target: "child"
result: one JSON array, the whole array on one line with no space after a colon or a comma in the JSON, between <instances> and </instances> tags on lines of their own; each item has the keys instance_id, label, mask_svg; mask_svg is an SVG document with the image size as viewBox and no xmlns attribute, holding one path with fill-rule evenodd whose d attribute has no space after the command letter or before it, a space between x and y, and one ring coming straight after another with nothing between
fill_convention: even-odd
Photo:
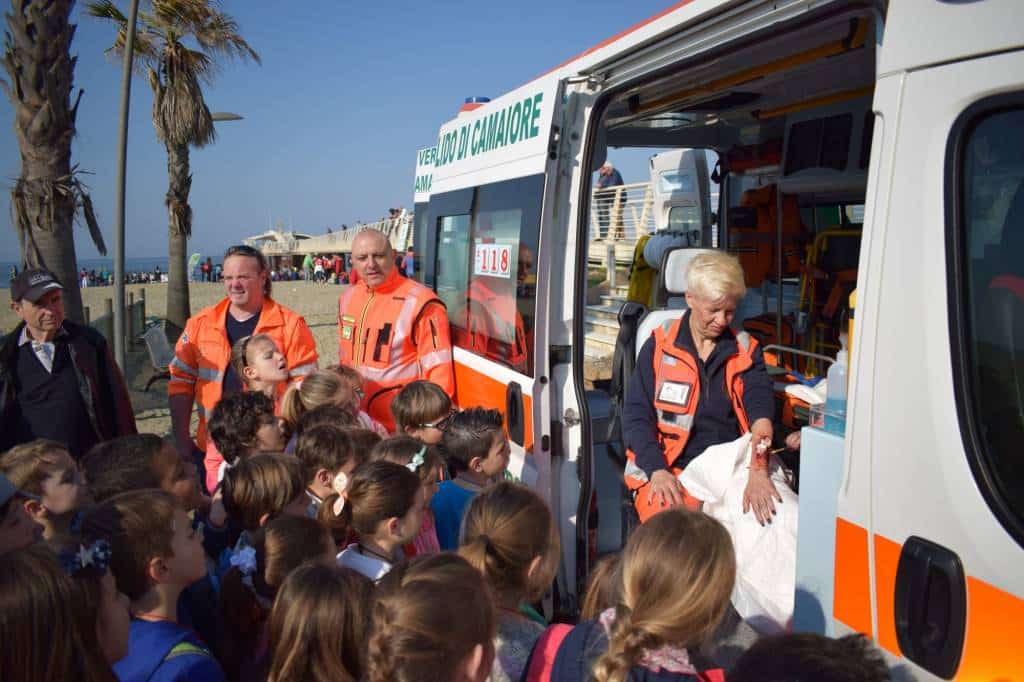
<instances>
[{"instance_id":1,"label":"child","mask_svg":"<svg viewBox=\"0 0 1024 682\"><path fill-rule=\"evenodd\" d=\"M35 522L25 509L24 502L33 497L17 489L4 474L0 472L0 556L15 551L31 546L42 538L43 527Z\"/></svg>"},{"instance_id":2,"label":"child","mask_svg":"<svg viewBox=\"0 0 1024 682\"><path fill-rule=\"evenodd\" d=\"M0 643L0 668L5 680L73 680L85 682L117 682L111 665L124 657L128 650L129 615L127 598L119 592L108 569L109 543L103 540L87 542L77 537L69 540L55 552L45 545L39 544L0 556ZM86 552L92 560L86 566L75 560Z\"/></svg>"},{"instance_id":3,"label":"child","mask_svg":"<svg viewBox=\"0 0 1024 682\"><path fill-rule=\"evenodd\" d=\"M510 448L504 432L502 415L496 410L488 410L481 408L473 408L454 415L443 435L442 448L455 478L441 483L439 490L431 502L431 509L435 518L438 539L442 550L452 550L458 548L458 535L465 507L472 498L504 474L509 462Z\"/></svg>"},{"instance_id":4,"label":"child","mask_svg":"<svg viewBox=\"0 0 1024 682\"><path fill-rule=\"evenodd\" d=\"M223 504L228 517L248 533L252 533L272 519L280 515L291 516L306 516L307 501L301 466L297 459L291 456L267 453L261 453L245 459L226 473L223 483Z\"/></svg>"},{"instance_id":5,"label":"child","mask_svg":"<svg viewBox=\"0 0 1024 682\"><path fill-rule=\"evenodd\" d=\"M36 499L24 499L24 506L29 515L43 527L43 538L50 540L69 531L74 513L89 502L88 489L78 466L63 444L45 439L38 439L12 448L0 457L0 469L16 488L31 495Z\"/></svg>"},{"instance_id":6,"label":"child","mask_svg":"<svg viewBox=\"0 0 1024 682\"><path fill-rule=\"evenodd\" d=\"M495 614L488 587L479 572L456 554L441 553L416 558L392 571L378 586L373 617L373 629L369 642L366 679L370 682L484 682L490 673L494 654Z\"/></svg>"},{"instance_id":7,"label":"child","mask_svg":"<svg viewBox=\"0 0 1024 682\"><path fill-rule=\"evenodd\" d=\"M290 439L294 439L299 423L304 414L321 405L336 405L345 409L351 398L349 388L335 372L328 370L317 370L304 378L301 383L291 385L281 399L280 414L285 423L285 427ZM289 442L289 448L293 443Z\"/></svg>"},{"instance_id":8,"label":"child","mask_svg":"<svg viewBox=\"0 0 1024 682\"><path fill-rule=\"evenodd\" d=\"M580 620L596 620L604 610L614 607L619 600L619 582L620 554L614 553L603 557L596 563L591 571L587 590L581 607Z\"/></svg>"},{"instance_id":9,"label":"child","mask_svg":"<svg viewBox=\"0 0 1024 682\"><path fill-rule=\"evenodd\" d=\"M834 639L811 633L791 633L783 635L762 638L740 657L728 675L729 682L808 682L815 681L838 682L885 682L891 679L883 656L864 635L854 634Z\"/></svg>"},{"instance_id":10,"label":"child","mask_svg":"<svg viewBox=\"0 0 1024 682\"><path fill-rule=\"evenodd\" d=\"M208 426L213 448L208 448L204 461L206 470L206 487L211 494L223 477L226 469L236 465L242 458L257 452L281 452L285 445L279 421L275 415L273 401L261 392L240 392L221 398L212 411Z\"/></svg>"},{"instance_id":11,"label":"child","mask_svg":"<svg viewBox=\"0 0 1024 682\"><path fill-rule=\"evenodd\" d=\"M291 572L279 589L266 627L273 660L267 682L354 682L362 678L365 641L369 631L372 583L365 577L351 570L332 565L306 564Z\"/></svg>"},{"instance_id":12,"label":"child","mask_svg":"<svg viewBox=\"0 0 1024 682\"><path fill-rule=\"evenodd\" d=\"M404 466L384 461L371 461L356 469L349 486L346 501L337 519L340 523L358 534L359 542L350 544L337 557L338 564L353 569L374 581L380 580L402 556L401 547L416 537L422 525L423 507L423 490L420 478Z\"/></svg>"},{"instance_id":13,"label":"child","mask_svg":"<svg viewBox=\"0 0 1024 682\"><path fill-rule=\"evenodd\" d=\"M558 650L550 676L551 682L565 682L594 679L598 682L623 682L628 679L693 682L703 679L688 655L712 635L728 608L735 577L735 557L730 537L724 527L711 517L677 506L652 517L632 534L621 556L621 591L617 605L604 611L596 621L583 622L568 633Z\"/></svg>"},{"instance_id":14,"label":"child","mask_svg":"<svg viewBox=\"0 0 1024 682\"><path fill-rule=\"evenodd\" d=\"M337 405L328 403L311 409L303 414L299 421L294 434L296 442L298 437L305 430L321 424L326 424L338 428L345 429L358 426L356 421L348 411Z\"/></svg>"},{"instance_id":15,"label":"child","mask_svg":"<svg viewBox=\"0 0 1024 682\"><path fill-rule=\"evenodd\" d=\"M94 501L99 504L120 493L147 488L159 488L173 495L185 511L197 509L202 503L196 467L193 462L182 459L172 443L152 434L138 434L120 437L97 444L86 454L81 463L85 478Z\"/></svg>"},{"instance_id":16,"label":"child","mask_svg":"<svg viewBox=\"0 0 1024 682\"><path fill-rule=\"evenodd\" d=\"M181 592L206 576L205 556L202 545L202 526L191 519L170 494L157 490L139 490L115 496L87 512L82 524L83 534L102 534L111 537L111 568L118 587L131 601L132 618L127 656L113 667L121 682L182 679L219 681L224 679L220 666L200 638L178 622L177 606Z\"/></svg>"},{"instance_id":17,"label":"child","mask_svg":"<svg viewBox=\"0 0 1024 682\"><path fill-rule=\"evenodd\" d=\"M316 518L323 500L333 494L344 495L353 472L362 461L355 452L351 440L346 433L337 427L326 425L318 425L302 431L297 440L296 454L303 469L307 495L309 499L308 515L312 518Z\"/></svg>"},{"instance_id":18,"label":"child","mask_svg":"<svg viewBox=\"0 0 1024 682\"><path fill-rule=\"evenodd\" d=\"M252 535L252 545L238 550L231 557L231 568L224 576L220 599L221 618L220 655L229 679L245 680L264 679L269 668L269 651L265 630L265 625L278 589L290 572L306 561L317 561L328 565L334 562L334 547L326 528L313 519L286 516L272 520Z\"/></svg>"},{"instance_id":19,"label":"child","mask_svg":"<svg viewBox=\"0 0 1024 682\"><path fill-rule=\"evenodd\" d=\"M139 434L117 438L95 445L82 460L87 482L97 503L102 503L121 493L157 488L173 496L179 506L187 513L195 512L195 517L203 523L202 544L208 556L216 558L227 548L230 539L229 529L225 527L223 505L216 501L208 512L199 510L203 499L199 491L199 482L195 464L190 460L182 459L172 443L152 434ZM212 599L214 584L210 579L204 578L185 589L178 605L178 624L193 628L207 644L213 644L216 633L216 610Z\"/></svg>"},{"instance_id":20,"label":"child","mask_svg":"<svg viewBox=\"0 0 1024 682\"><path fill-rule=\"evenodd\" d=\"M356 452L361 454L364 458L368 459L370 453L377 443L381 442L382 437L374 431L369 429L353 426L344 429L351 439Z\"/></svg>"},{"instance_id":21,"label":"child","mask_svg":"<svg viewBox=\"0 0 1024 682\"><path fill-rule=\"evenodd\" d=\"M383 438L387 438L390 434L385 426L374 419L360 407L365 397L363 386L363 379L359 372L352 368L345 365L337 364L330 366L329 370L335 372L341 379L346 391L341 406L354 416L359 426L373 431Z\"/></svg>"},{"instance_id":22,"label":"child","mask_svg":"<svg viewBox=\"0 0 1024 682\"><path fill-rule=\"evenodd\" d=\"M440 551L432 512L429 505L439 486L439 477L442 461L435 449L409 436L396 436L385 440L377 444L371 453L371 459L388 461L403 465L419 477L423 488L424 513L422 525L417 535L410 544L405 547L406 556L412 556L430 553L436 553Z\"/></svg>"},{"instance_id":23,"label":"child","mask_svg":"<svg viewBox=\"0 0 1024 682\"><path fill-rule=\"evenodd\" d=\"M547 622L527 605L540 599L549 588L556 572L560 556L558 536L549 507L538 495L524 486L503 480L482 492L469 503L463 523L462 544L458 553L483 574L497 600L497 633L495 641L496 655L490 678L491 682L515 682L520 680L535 642L544 630Z\"/></svg>"},{"instance_id":24,"label":"child","mask_svg":"<svg viewBox=\"0 0 1024 682\"><path fill-rule=\"evenodd\" d=\"M279 350L272 339L266 333L240 338L232 348L231 363L234 370L245 386L245 390L262 393L272 400L276 400L278 387L289 380L289 375L286 358Z\"/></svg>"},{"instance_id":25,"label":"child","mask_svg":"<svg viewBox=\"0 0 1024 682\"><path fill-rule=\"evenodd\" d=\"M438 445L442 440L443 433L454 414L450 397L435 383L424 380L417 380L406 385L392 401L391 408L398 432L411 436L429 445Z\"/></svg>"}]
</instances>

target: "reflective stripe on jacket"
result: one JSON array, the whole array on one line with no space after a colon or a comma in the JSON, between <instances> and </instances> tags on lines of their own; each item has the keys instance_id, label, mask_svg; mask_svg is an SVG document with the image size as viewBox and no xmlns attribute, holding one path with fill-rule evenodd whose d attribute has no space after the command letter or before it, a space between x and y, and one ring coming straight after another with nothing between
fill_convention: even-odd
<instances>
[{"instance_id":1,"label":"reflective stripe on jacket","mask_svg":"<svg viewBox=\"0 0 1024 682\"><path fill-rule=\"evenodd\" d=\"M438 385L454 400L455 384L449 322L443 302L428 288L399 274L396 267L379 287L371 289L363 282L351 286L340 296L338 322L339 346L339 363L356 369L363 376L365 397L361 406L368 414L393 432L396 427L390 409L391 401L404 386L418 379L428 380Z\"/></svg>"},{"instance_id":2,"label":"reflective stripe on jacket","mask_svg":"<svg viewBox=\"0 0 1024 682\"><path fill-rule=\"evenodd\" d=\"M206 422L212 409L221 398L224 375L231 358L231 350L226 331L226 317L230 301L226 298L216 305L202 310L187 321L185 330L175 345L175 357L170 366L169 396L186 395L194 398L199 418L196 440L198 447L206 452ZM316 370L318 358L315 341L303 317L267 297L264 302L254 334L267 334L285 357L290 376L294 381ZM280 395L287 388L283 384L277 388Z\"/></svg>"},{"instance_id":3,"label":"reflective stripe on jacket","mask_svg":"<svg viewBox=\"0 0 1024 682\"><path fill-rule=\"evenodd\" d=\"M663 323L654 333L653 369L655 382L653 407L657 416L657 440L663 451L666 468L671 468L686 446L693 424L701 394L700 375L696 359L691 353L674 344L686 316ZM750 423L743 400L744 390L743 372L753 367L753 355L758 342L744 331L736 334L738 352L727 360L725 366L726 388L742 433L749 431ZM630 489L636 489L648 483L648 476L636 463L635 453L627 448L627 462L625 470L625 482Z\"/></svg>"}]
</instances>

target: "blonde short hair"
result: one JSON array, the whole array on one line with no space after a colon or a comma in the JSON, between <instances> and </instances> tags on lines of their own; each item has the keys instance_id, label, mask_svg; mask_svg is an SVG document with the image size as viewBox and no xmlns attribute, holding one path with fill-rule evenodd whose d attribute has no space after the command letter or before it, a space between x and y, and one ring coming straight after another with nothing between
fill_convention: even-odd
<instances>
[{"instance_id":1,"label":"blonde short hair","mask_svg":"<svg viewBox=\"0 0 1024 682\"><path fill-rule=\"evenodd\" d=\"M714 302L729 298L741 299L746 293L746 288L742 266L736 257L723 251L700 253L691 260L686 277L687 292L699 298Z\"/></svg>"}]
</instances>

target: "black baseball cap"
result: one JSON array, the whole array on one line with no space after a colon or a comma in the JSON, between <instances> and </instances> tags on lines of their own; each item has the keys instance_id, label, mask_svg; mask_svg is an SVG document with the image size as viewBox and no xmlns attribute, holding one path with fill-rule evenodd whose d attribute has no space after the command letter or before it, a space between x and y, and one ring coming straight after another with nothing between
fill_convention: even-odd
<instances>
[{"instance_id":1,"label":"black baseball cap","mask_svg":"<svg viewBox=\"0 0 1024 682\"><path fill-rule=\"evenodd\" d=\"M13 301L20 301L25 298L34 304L46 292L55 289L63 289L63 287L54 275L50 271L43 269L27 269L19 274L10 284L11 297Z\"/></svg>"}]
</instances>

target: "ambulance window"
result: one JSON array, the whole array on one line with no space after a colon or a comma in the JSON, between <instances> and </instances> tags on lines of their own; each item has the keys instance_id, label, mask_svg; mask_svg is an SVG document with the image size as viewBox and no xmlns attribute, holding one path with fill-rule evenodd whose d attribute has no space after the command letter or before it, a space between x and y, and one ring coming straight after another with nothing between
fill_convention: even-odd
<instances>
[{"instance_id":1,"label":"ambulance window","mask_svg":"<svg viewBox=\"0 0 1024 682\"><path fill-rule=\"evenodd\" d=\"M453 273L452 278L445 280L449 295L442 297L447 306L455 345L523 374L533 375L533 331L535 314L536 260L544 176L538 176L485 185L476 190L471 216L459 216L458 239L453 238L449 249L438 248L438 271ZM439 274L437 282L440 296L442 280ZM451 263L441 263L451 255Z\"/></svg>"},{"instance_id":2,"label":"ambulance window","mask_svg":"<svg viewBox=\"0 0 1024 682\"><path fill-rule=\"evenodd\" d=\"M688 232L694 230L700 230L702 225L701 215L698 207L694 206L675 206L670 208L668 220L668 230L676 232Z\"/></svg>"},{"instance_id":3,"label":"ambulance window","mask_svg":"<svg viewBox=\"0 0 1024 682\"><path fill-rule=\"evenodd\" d=\"M660 174L659 179L658 193L665 194L676 192L687 192L691 193L695 191L693 185L693 176L675 171L667 171Z\"/></svg>"},{"instance_id":4,"label":"ambulance window","mask_svg":"<svg viewBox=\"0 0 1024 682\"><path fill-rule=\"evenodd\" d=\"M1024 102L1019 96L993 110L990 104L983 113L967 116L958 140L951 142L956 201L949 214L955 223L956 263L951 279L958 275L954 320L960 327L953 340L963 367L956 367L966 398L961 406L961 415L966 418L965 442L978 485L1004 525L1024 541L1024 455L1020 444L1024 441Z\"/></svg>"},{"instance_id":5,"label":"ambulance window","mask_svg":"<svg viewBox=\"0 0 1024 682\"><path fill-rule=\"evenodd\" d=\"M438 219L437 241L435 267L435 289L438 296L445 304L449 311L463 304L466 285L466 273L468 266L469 232L470 215L443 216Z\"/></svg>"}]
</instances>

